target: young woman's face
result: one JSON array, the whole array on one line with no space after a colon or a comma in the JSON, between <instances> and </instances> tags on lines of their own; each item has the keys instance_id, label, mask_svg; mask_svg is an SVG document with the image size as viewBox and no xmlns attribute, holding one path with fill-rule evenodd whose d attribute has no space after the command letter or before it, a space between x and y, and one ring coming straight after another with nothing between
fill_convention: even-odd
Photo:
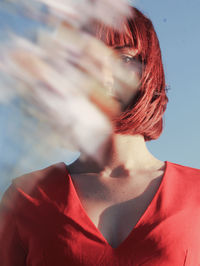
<instances>
[{"instance_id":1,"label":"young woman's face","mask_svg":"<svg viewBox=\"0 0 200 266\"><path fill-rule=\"evenodd\" d=\"M141 64L138 59L137 56L137 51L131 47L125 46L119 47L121 46L114 46L116 47L111 47L114 52L115 55L119 61L123 69L126 69L128 75L129 83L133 84L132 88L128 88L124 87L123 90L118 88L118 85L113 76L112 70L112 66L109 65L110 62L108 57L107 62L105 68L103 72L104 78L104 83L108 90L108 94L121 104L122 108L125 107L134 96L138 90L139 86L139 82L141 77Z\"/></svg>"}]
</instances>

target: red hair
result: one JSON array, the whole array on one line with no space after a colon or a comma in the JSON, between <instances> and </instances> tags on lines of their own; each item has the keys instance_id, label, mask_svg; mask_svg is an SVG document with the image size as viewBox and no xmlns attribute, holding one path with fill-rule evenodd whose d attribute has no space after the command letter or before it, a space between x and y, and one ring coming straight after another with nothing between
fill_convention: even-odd
<instances>
[{"instance_id":1,"label":"red hair","mask_svg":"<svg viewBox=\"0 0 200 266\"><path fill-rule=\"evenodd\" d=\"M141 60L142 68L141 85L137 96L132 99L120 115L113 119L114 125L114 133L127 134L133 135L138 134L143 135L146 141L158 138L162 132L163 126L163 115L165 111L168 100L166 93L166 86L161 54L159 43L157 36L151 21L137 9L131 6L132 16L125 21L122 26L125 31L119 31L107 26L102 23L97 23L95 29L95 36L109 46L126 46L133 47L137 52L137 57Z\"/></svg>"}]
</instances>

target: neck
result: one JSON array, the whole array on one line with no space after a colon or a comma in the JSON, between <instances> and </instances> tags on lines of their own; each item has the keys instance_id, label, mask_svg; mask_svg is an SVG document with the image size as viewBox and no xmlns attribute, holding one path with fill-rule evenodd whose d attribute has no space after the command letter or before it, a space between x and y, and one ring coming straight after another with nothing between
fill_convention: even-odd
<instances>
[{"instance_id":1,"label":"neck","mask_svg":"<svg viewBox=\"0 0 200 266\"><path fill-rule=\"evenodd\" d=\"M129 178L133 176L137 173L152 171L155 171L163 167L164 163L155 158L149 151L146 146L146 144L143 136L139 135L131 135L113 134L112 139L112 146L109 150L103 165L99 166L96 162L90 159L85 162L86 167L88 172L95 172L99 174L99 176L107 178L112 177L122 177Z\"/></svg>"},{"instance_id":2,"label":"neck","mask_svg":"<svg viewBox=\"0 0 200 266\"><path fill-rule=\"evenodd\" d=\"M163 162L160 161L153 156L149 151L146 146L146 144L143 136L139 135L129 135L113 134L113 144L112 151L109 155L109 159L100 174L102 176L118 176L129 177L135 175L137 172L153 170L159 168L163 166Z\"/></svg>"}]
</instances>

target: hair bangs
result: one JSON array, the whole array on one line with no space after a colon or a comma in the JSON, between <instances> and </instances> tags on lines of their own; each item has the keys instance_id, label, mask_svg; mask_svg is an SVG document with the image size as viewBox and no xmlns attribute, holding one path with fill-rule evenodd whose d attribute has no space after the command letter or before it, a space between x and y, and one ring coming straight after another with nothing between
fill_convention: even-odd
<instances>
[{"instance_id":1,"label":"hair bangs","mask_svg":"<svg viewBox=\"0 0 200 266\"><path fill-rule=\"evenodd\" d=\"M124 23L121 28L121 30L118 30L110 27L103 24L98 25L96 32L96 36L98 39L103 41L107 46L114 47L118 46L121 47L131 47L135 48L137 42L134 40L132 32L128 24L129 23Z\"/></svg>"}]
</instances>

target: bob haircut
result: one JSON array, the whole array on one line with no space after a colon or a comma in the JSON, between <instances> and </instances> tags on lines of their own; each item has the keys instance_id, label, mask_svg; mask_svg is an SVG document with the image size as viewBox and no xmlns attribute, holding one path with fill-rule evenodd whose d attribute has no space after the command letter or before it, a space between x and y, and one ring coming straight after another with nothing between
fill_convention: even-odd
<instances>
[{"instance_id":1,"label":"bob haircut","mask_svg":"<svg viewBox=\"0 0 200 266\"><path fill-rule=\"evenodd\" d=\"M140 61L142 67L141 80L139 91L135 97L133 97L126 107L119 116L118 116L113 119L114 125L114 132L116 133L133 135L140 134L144 136L145 141L153 140L158 138L162 132L163 126L163 115L165 111L168 100L166 93L166 85L159 42L155 31L151 21L137 9L130 6L132 15L123 22L122 25L123 31L116 30L100 22L95 23L95 33L96 37L104 42L108 46L127 46L136 50L137 52L137 57Z\"/></svg>"}]
</instances>

